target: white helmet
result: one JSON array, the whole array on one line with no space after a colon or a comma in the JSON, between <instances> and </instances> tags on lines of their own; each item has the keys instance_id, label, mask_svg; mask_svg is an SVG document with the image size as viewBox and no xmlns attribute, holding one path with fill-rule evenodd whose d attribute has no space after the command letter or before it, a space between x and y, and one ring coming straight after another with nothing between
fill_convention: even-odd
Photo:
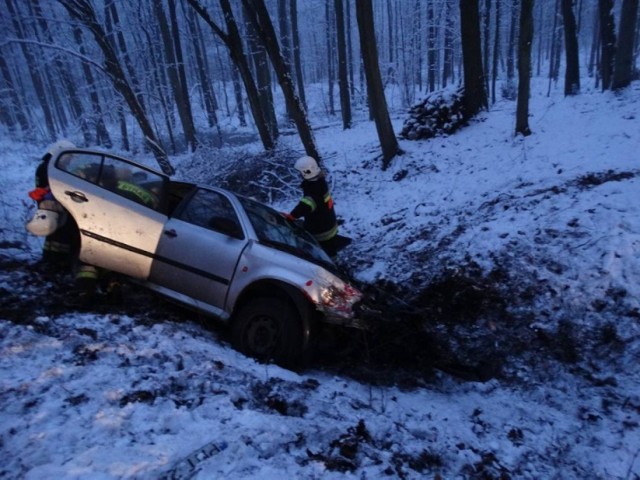
<instances>
[{"instance_id":1,"label":"white helmet","mask_svg":"<svg viewBox=\"0 0 640 480\"><path fill-rule=\"evenodd\" d=\"M309 156L303 156L297 160L295 164L295 168L301 173L304 179L312 179L319 175L321 171L315 159Z\"/></svg>"},{"instance_id":2,"label":"white helmet","mask_svg":"<svg viewBox=\"0 0 640 480\"><path fill-rule=\"evenodd\" d=\"M59 222L59 213L49 210L41 209L37 209L33 217L26 225L27 230L34 235L39 236L48 236L57 230Z\"/></svg>"},{"instance_id":3,"label":"white helmet","mask_svg":"<svg viewBox=\"0 0 640 480\"><path fill-rule=\"evenodd\" d=\"M50 159L51 158L55 159L62 151L69 149L73 149L77 146L70 141L65 139L62 139L49 146L45 155L50 155Z\"/></svg>"}]
</instances>

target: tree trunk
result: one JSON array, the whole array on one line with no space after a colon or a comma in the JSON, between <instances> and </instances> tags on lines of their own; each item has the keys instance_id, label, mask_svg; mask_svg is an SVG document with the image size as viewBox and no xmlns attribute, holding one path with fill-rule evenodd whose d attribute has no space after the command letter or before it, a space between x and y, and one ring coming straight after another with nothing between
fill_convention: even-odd
<instances>
[{"instance_id":1,"label":"tree trunk","mask_svg":"<svg viewBox=\"0 0 640 480\"><path fill-rule=\"evenodd\" d=\"M511 21L509 33L509 37L507 51L506 71L508 81L512 80L515 76L515 48L517 25L519 0L513 0L511 5L510 16Z\"/></svg>"},{"instance_id":2,"label":"tree trunk","mask_svg":"<svg viewBox=\"0 0 640 480\"><path fill-rule=\"evenodd\" d=\"M251 20L254 24L268 53L286 101L292 113L302 143L307 154L320 162L320 157L306 113L296 93L290 72L282 57L274 29L263 0L242 0L243 4L251 14Z\"/></svg>"},{"instance_id":3,"label":"tree trunk","mask_svg":"<svg viewBox=\"0 0 640 480\"><path fill-rule=\"evenodd\" d=\"M197 146L194 124L190 106L190 99L187 91L186 80L183 68L181 72L182 58L182 53L176 48L181 47L178 42L179 34L171 31L167 18L160 2L153 2L154 11L160 30L163 42L166 65L166 69L172 90L174 100L183 129L185 141L190 147L193 152ZM172 26L175 27L175 0L169 0L169 12L171 19Z\"/></svg>"},{"instance_id":4,"label":"tree trunk","mask_svg":"<svg viewBox=\"0 0 640 480\"><path fill-rule=\"evenodd\" d=\"M343 129L347 129L351 128L351 107L347 74L347 61L346 46L344 26L344 19L343 0L334 0L335 7L337 39L338 57L338 76L340 92L340 99L343 124Z\"/></svg>"},{"instance_id":5,"label":"tree trunk","mask_svg":"<svg viewBox=\"0 0 640 480\"><path fill-rule=\"evenodd\" d=\"M290 0L290 8L292 44L293 58L294 67L296 75L296 79L300 100L304 108L306 109L306 102L304 84L304 80L300 55L300 44L298 24L297 5L297 0Z\"/></svg>"},{"instance_id":6,"label":"tree trunk","mask_svg":"<svg viewBox=\"0 0 640 480\"><path fill-rule=\"evenodd\" d=\"M483 27L484 34L483 35L483 70L485 73L485 89L488 95L490 91L489 86L489 71L490 73L489 62L491 57L490 52L490 40L491 34L490 30L491 22L491 0L485 0L484 18Z\"/></svg>"},{"instance_id":7,"label":"tree trunk","mask_svg":"<svg viewBox=\"0 0 640 480\"><path fill-rule=\"evenodd\" d=\"M460 13L461 35L464 75L464 100L465 110L464 114L467 119L476 115L480 110L488 108L488 105L482 63L481 39L480 30L480 24L478 0L460 0Z\"/></svg>"},{"instance_id":8,"label":"tree trunk","mask_svg":"<svg viewBox=\"0 0 640 480\"><path fill-rule=\"evenodd\" d=\"M427 33L428 31L427 50L428 76L429 91L431 92L435 91L436 87L437 63L438 53L436 49L436 43L437 31L435 23L435 18L434 11L435 7L432 2L431 5L427 4Z\"/></svg>"},{"instance_id":9,"label":"tree trunk","mask_svg":"<svg viewBox=\"0 0 640 480\"><path fill-rule=\"evenodd\" d=\"M562 12L564 25L566 60L565 85L565 96L578 94L580 90L579 55L575 18L573 10L573 0L562 0Z\"/></svg>"},{"instance_id":10,"label":"tree trunk","mask_svg":"<svg viewBox=\"0 0 640 480\"><path fill-rule=\"evenodd\" d=\"M415 0L414 9L415 14L413 18L411 38L412 54L411 60L412 64L413 80L417 86L419 92L422 91L422 46L422 11L420 3L420 0Z\"/></svg>"},{"instance_id":11,"label":"tree trunk","mask_svg":"<svg viewBox=\"0 0 640 480\"><path fill-rule=\"evenodd\" d=\"M277 144L279 136L279 132L273 97L272 87L271 68L266 50L262 43L258 32L251 20L252 13L245 7L243 10L245 20L247 43L253 64L260 103L266 124L271 136Z\"/></svg>"},{"instance_id":12,"label":"tree trunk","mask_svg":"<svg viewBox=\"0 0 640 480\"><path fill-rule=\"evenodd\" d=\"M165 152L160 146L155 133L126 77L121 65L105 31L98 22L96 14L88 0L58 0L73 18L84 24L92 33L104 56L104 69L113 84L114 88L119 92L127 103L134 117L138 123L146 140L163 172L170 175L175 171L169 161Z\"/></svg>"},{"instance_id":13,"label":"tree trunk","mask_svg":"<svg viewBox=\"0 0 640 480\"><path fill-rule=\"evenodd\" d=\"M331 27L333 23L331 20L330 0L325 0L325 23L326 57L328 90L329 112L330 115L335 115L334 98L334 79L335 75L334 70L334 60L335 56L334 51L334 35Z\"/></svg>"},{"instance_id":14,"label":"tree trunk","mask_svg":"<svg viewBox=\"0 0 640 480\"><path fill-rule=\"evenodd\" d=\"M638 0L623 0L620 21L619 33L614 68L612 87L615 90L623 88L630 84L633 76L634 64L634 53L636 30L636 25L638 17Z\"/></svg>"},{"instance_id":15,"label":"tree trunk","mask_svg":"<svg viewBox=\"0 0 640 480\"><path fill-rule=\"evenodd\" d=\"M31 79L44 116L48 140L52 142L56 139L56 131L54 117L52 109L47 99L43 80L39 73L40 70L36 61L36 57L27 45L20 43L20 47L27 64ZM25 35L23 27L20 21L20 15L17 13L12 0L6 0L7 10L9 14L8 17L12 19L16 37L19 39L25 39Z\"/></svg>"},{"instance_id":16,"label":"tree trunk","mask_svg":"<svg viewBox=\"0 0 640 480\"><path fill-rule=\"evenodd\" d=\"M613 0L598 0L601 41L601 61L600 65L602 84L602 90L608 90L611 86L615 57L615 46L616 42L615 31L615 24L612 10L613 8Z\"/></svg>"},{"instance_id":17,"label":"tree trunk","mask_svg":"<svg viewBox=\"0 0 640 480\"><path fill-rule=\"evenodd\" d=\"M394 157L401 153L390 119L379 68L377 47L373 19L372 0L356 0L356 14L360 38L361 51L366 79L370 111L374 118L382 150L383 160L383 169L387 168Z\"/></svg>"},{"instance_id":18,"label":"tree trunk","mask_svg":"<svg viewBox=\"0 0 640 480\"><path fill-rule=\"evenodd\" d=\"M79 123L80 129L82 132L85 145L91 145L92 141L92 137L82 103L78 93L79 90L71 74L71 67L61 58L57 56L54 60L55 69L54 76L59 77L64 91L64 97L68 100L73 120ZM54 39L51 33L40 4L40 0L32 0L32 5L41 30L45 38L49 44L54 44Z\"/></svg>"},{"instance_id":19,"label":"tree trunk","mask_svg":"<svg viewBox=\"0 0 640 480\"><path fill-rule=\"evenodd\" d=\"M117 48L122 56L124 63L122 70L128 74L128 82L131 86L132 91L136 94L137 100L143 111L146 110L143 93L130 56L129 55L122 27L120 24L119 15L116 6L116 2L108 2L105 6L105 17L107 28L106 29L110 37L113 36L115 42L111 44L113 49ZM86 3L86 0L82 0L82 3Z\"/></svg>"},{"instance_id":20,"label":"tree trunk","mask_svg":"<svg viewBox=\"0 0 640 480\"><path fill-rule=\"evenodd\" d=\"M495 25L494 44L492 62L491 89L492 103L496 103L496 85L498 74L498 66L500 54L500 48L501 36L500 38L501 20L500 18L501 12L500 6L502 1L498 0L496 2L496 9L495 16L496 20Z\"/></svg>"},{"instance_id":21,"label":"tree trunk","mask_svg":"<svg viewBox=\"0 0 640 480\"><path fill-rule=\"evenodd\" d=\"M589 76L593 75L596 79L595 87L598 88L599 80L599 75L600 73L598 59L598 54L600 47L600 39L601 39L599 23L599 12L596 11L594 15L593 26L593 31L589 61L588 70Z\"/></svg>"},{"instance_id":22,"label":"tree trunk","mask_svg":"<svg viewBox=\"0 0 640 480\"><path fill-rule=\"evenodd\" d=\"M444 8L445 24L443 46L443 57L442 80L442 87L446 87L449 80L453 80L453 73L454 69L453 62L453 32L454 28L452 16L453 9L451 3L452 0L444 0Z\"/></svg>"},{"instance_id":23,"label":"tree trunk","mask_svg":"<svg viewBox=\"0 0 640 480\"><path fill-rule=\"evenodd\" d=\"M291 40L289 30L289 19L287 15L287 0L278 0L277 4L278 8L278 19L280 38L280 43L282 47L282 56L289 70L292 71L291 44ZM289 124L293 123L292 119L292 115L287 105L287 123Z\"/></svg>"},{"instance_id":24,"label":"tree trunk","mask_svg":"<svg viewBox=\"0 0 640 480\"><path fill-rule=\"evenodd\" d=\"M17 122L23 134L27 134L31 130L28 119L24 113L25 107L24 103L20 101L19 97L16 90L12 76L4 55L0 55L0 71L6 87L5 93L2 102L2 112L3 118L2 122L12 128Z\"/></svg>"},{"instance_id":25,"label":"tree trunk","mask_svg":"<svg viewBox=\"0 0 640 480\"><path fill-rule=\"evenodd\" d=\"M197 21L194 9L188 9L187 14L189 26L190 34L192 41L196 63L198 79L199 79L201 92L204 105L207 116L208 124L210 128L216 127L219 135L221 134L216 112L217 104L215 94L211 85L210 74L210 70L207 59L205 55L206 48L202 36L202 32Z\"/></svg>"},{"instance_id":26,"label":"tree trunk","mask_svg":"<svg viewBox=\"0 0 640 480\"><path fill-rule=\"evenodd\" d=\"M205 8L200 4L198 0L187 0L200 16L209 26L216 35L224 42L228 49L231 58L239 73L244 85L257 129L263 145L266 150L273 150L275 147L275 142L267 126L264 113L260 104L258 91L253 79L247 58L244 53L243 44L231 7L229 0L220 0L220 4L223 12L228 33L223 32L212 19Z\"/></svg>"},{"instance_id":27,"label":"tree trunk","mask_svg":"<svg viewBox=\"0 0 640 480\"><path fill-rule=\"evenodd\" d=\"M247 126L244 110L244 104L242 96L242 91L240 83L240 76L237 67L234 65L232 65L231 73L235 99L238 112L238 119L241 126Z\"/></svg>"},{"instance_id":28,"label":"tree trunk","mask_svg":"<svg viewBox=\"0 0 640 480\"><path fill-rule=\"evenodd\" d=\"M352 39L351 28L351 2L347 1L345 6L346 8L346 24L347 46L347 60L349 76L349 81L351 98L355 98L356 93L355 86L354 75L355 67L353 57Z\"/></svg>"},{"instance_id":29,"label":"tree trunk","mask_svg":"<svg viewBox=\"0 0 640 480\"><path fill-rule=\"evenodd\" d=\"M96 138L97 145L103 145L108 148L112 148L113 144L108 130L104 121L104 115L100 99L96 89L92 71L90 67L85 62L81 62L84 75L89 92L89 98L91 101L91 106L93 113L93 120L95 124ZM82 31L78 26L73 28L74 38L82 55L86 54L82 35Z\"/></svg>"},{"instance_id":30,"label":"tree trunk","mask_svg":"<svg viewBox=\"0 0 640 480\"><path fill-rule=\"evenodd\" d=\"M525 136L532 134L528 123L531 67L531 54L533 35L533 6L534 0L522 0L522 4L520 18L520 33L518 51L518 71L519 77L517 107L516 120L516 134L521 134Z\"/></svg>"}]
</instances>

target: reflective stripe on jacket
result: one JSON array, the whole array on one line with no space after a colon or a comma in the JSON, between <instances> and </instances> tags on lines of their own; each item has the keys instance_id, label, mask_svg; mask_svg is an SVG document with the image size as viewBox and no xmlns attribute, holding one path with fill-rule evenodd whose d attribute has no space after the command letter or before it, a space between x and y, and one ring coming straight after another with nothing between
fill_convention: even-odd
<instances>
[{"instance_id":1,"label":"reflective stripe on jacket","mask_svg":"<svg viewBox=\"0 0 640 480\"><path fill-rule=\"evenodd\" d=\"M320 176L312 180L304 180L302 183L303 197L291 212L291 215L295 218L299 218L304 217L304 226L318 241L325 241L334 237L338 232L338 227L334 207L334 203L326 181L324 176Z\"/></svg>"}]
</instances>

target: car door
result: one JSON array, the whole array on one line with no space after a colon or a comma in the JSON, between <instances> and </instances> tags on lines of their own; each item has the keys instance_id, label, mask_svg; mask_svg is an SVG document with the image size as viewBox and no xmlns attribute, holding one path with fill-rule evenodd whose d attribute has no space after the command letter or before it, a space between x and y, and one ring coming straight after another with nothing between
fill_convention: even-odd
<instances>
[{"instance_id":1,"label":"car door","mask_svg":"<svg viewBox=\"0 0 640 480\"><path fill-rule=\"evenodd\" d=\"M153 264L149 281L185 295L197 301L205 303L219 311L224 309L227 293L240 257L248 241L236 211L228 197L217 191L199 188L178 209L174 218L169 219L161 236L157 250L157 257Z\"/></svg>"},{"instance_id":2,"label":"car door","mask_svg":"<svg viewBox=\"0 0 640 480\"><path fill-rule=\"evenodd\" d=\"M162 204L168 180L165 176L123 159L96 152L78 151L68 151L61 154L55 162L51 162L48 171L50 187L55 198L62 204L75 220L79 228L81 243L79 257L83 262L144 280L148 278L158 242L168 217L162 211Z\"/></svg>"}]
</instances>

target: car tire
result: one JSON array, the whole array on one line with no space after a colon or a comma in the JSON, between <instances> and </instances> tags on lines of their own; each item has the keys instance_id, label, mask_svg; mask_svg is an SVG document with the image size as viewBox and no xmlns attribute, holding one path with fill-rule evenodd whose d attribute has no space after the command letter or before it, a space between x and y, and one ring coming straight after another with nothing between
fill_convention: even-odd
<instances>
[{"instance_id":1,"label":"car tire","mask_svg":"<svg viewBox=\"0 0 640 480\"><path fill-rule=\"evenodd\" d=\"M300 315L292 303L283 299L275 298L258 298L241 307L231 326L231 340L235 349L246 355L263 362L272 361L284 367L291 368L298 366L302 359L303 349L303 330Z\"/></svg>"}]
</instances>

